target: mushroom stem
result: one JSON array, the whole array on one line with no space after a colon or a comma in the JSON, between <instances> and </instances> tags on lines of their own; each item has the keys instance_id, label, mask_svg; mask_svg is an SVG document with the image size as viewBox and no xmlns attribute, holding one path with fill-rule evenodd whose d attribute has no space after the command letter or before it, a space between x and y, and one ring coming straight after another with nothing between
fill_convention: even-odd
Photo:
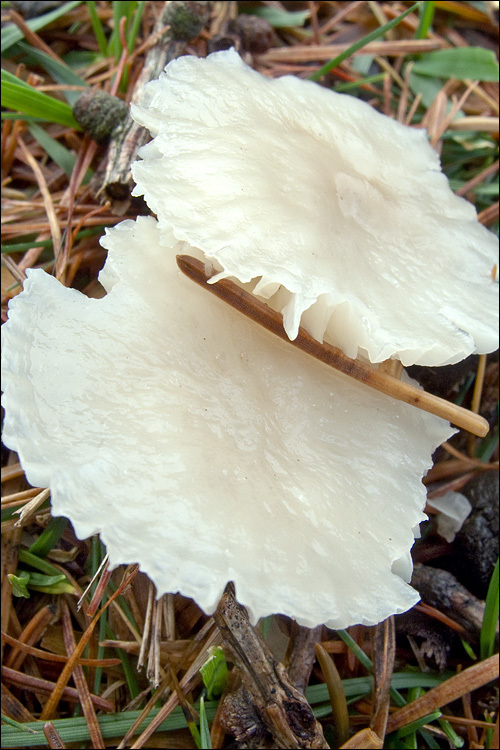
<instances>
[{"instance_id":1,"label":"mushroom stem","mask_svg":"<svg viewBox=\"0 0 500 750\"><path fill-rule=\"evenodd\" d=\"M210 284L210 277L206 275L204 264L188 255L178 255L176 259L180 270L191 279L227 303L284 340L335 369L395 399L400 400L449 421L453 424L483 438L489 431L488 422L479 415L402 381L369 365L348 357L339 349L324 342L319 344L301 325L296 340L290 341L283 327L282 316L228 279L222 279L214 284Z\"/></svg>"}]
</instances>

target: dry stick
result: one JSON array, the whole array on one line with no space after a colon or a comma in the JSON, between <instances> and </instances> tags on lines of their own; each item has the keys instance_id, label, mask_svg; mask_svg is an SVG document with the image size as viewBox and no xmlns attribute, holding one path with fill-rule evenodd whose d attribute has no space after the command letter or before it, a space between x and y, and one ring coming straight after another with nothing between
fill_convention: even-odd
<instances>
[{"instance_id":1,"label":"dry stick","mask_svg":"<svg viewBox=\"0 0 500 750\"><path fill-rule=\"evenodd\" d=\"M465 629L469 637L474 643L478 642L480 630L483 622L485 603L474 596L458 581L452 573L441 569L428 566L417 562L414 567L411 584L418 592L425 603L438 609Z\"/></svg>"},{"instance_id":2,"label":"dry stick","mask_svg":"<svg viewBox=\"0 0 500 750\"><path fill-rule=\"evenodd\" d=\"M6 495L1 498L1 505L2 509L8 507L18 505L27 502L42 491L42 489L37 487L31 487L30 489L17 492Z\"/></svg>"},{"instance_id":3,"label":"dry stick","mask_svg":"<svg viewBox=\"0 0 500 750\"><path fill-rule=\"evenodd\" d=\"M373 628L374 664L374 692L370 727L378 737L384 740L390 704L390 689L394 668L396 646L394 617L390 617Z\"/></svg>"},{"instance_id":4,"label":"dry stick","mask_svg":"<svg viewBox=\"0 0 500 750\"><path fill-rule=\"evenodd\" d=\"M66 269L72 246L72 236L71 229L74 220L73 215L75 208L75 202L77 190L84 178L97 150L97 144L90 141L89 137L85 135L82 146L79 152L71 174L69 185L60 202L60 206L67 206L66 233L63 248L58 248L54 247L55 263L55 273L56 277L61 283L65 283ZM86 223L88 228L95 219L98 223L102 223L98 217L89 217Z\"/></svg>"},{"instance_id":5,"label":"dry stick","mask_svg":"<svg viewBox=\"0 0 500 750\"><path fill-rule=\"evenodd\" d=\"M25 504L23 508L13 512L20 515L16 524L18 527L26 524L28 520L37 510L50 496L50 489L47 488L36 494L29 502Z\"/></svg>"},{"instance_id":6,"label":"dry stick","mask_svg":"<svg viewBox=\"0 0 500 750\"><path fill-rule=\"evenodd\" d=\"M41 678L36 677L2 666L1 669L1 674L4 681L17 686L24 690L27 690L49 696L49 702L57 687L57 683ZM57 693L58 699L63 698L74 703L80 703L80 697L77 689L72 687L64 686L61 691ZM91 693L91 698L92 702L97 709L112 712L115 707L113 703Z\"/></svg>"},{"instance_id":7,"label":"dry stick","mask_svg":"<svg viewBox=\"0 0 500 750\"><path fill-rule=\"evenodd\" d=\"M251 709L256 721L260 720L272 737L273 747L280 748L328 748L323 736L322 727L314 716L311 708L302 694L293 687L283 666L275 660L261 634L250 624L246 610L236 601L231 585L225 591L213 616L223 638L225 647L229 652L231 659L240 672L243 687L249 697L244 703ZM238 736L238 740L248 740L254 730L246 726L244 737Z\"/></svg>"},{"instance_id":8,"label":"dry stick","mask_svg":"<svg viewBox=\"0 0 500 750\"><path fill-rule=\"evenodd\" d=\"M325 62L344 52L351 44L332 44L330 45L308 45L292 47L272 48L259 57L259 62L267 64L285 62ZM370 42L355 54L370 54L382 56L386 55L395 56L420 53L442 49L445 45L444 41L426 39L424 40L399 40L392 42Z\"/></svg>"},{"instance_id":9,"label":"dry stick","mask_svg":"<svg viewBox=\"0 0 500 750\"><path fill-rule=\"evenodd\" d=\"M12 694L5 684L1 683L1 698L2 714L20 723L30 723L36 721L36 717L23 705L19 699Z\"/></svg>"},{"instance_id":10,"label":"dry stick","mask_svg":"<svg viewBox=\"0 0 500 750\"><path fill-rule=\"evenodd\" d=\"M61 58L55 53L51 47L44 42L30 27L25 21L21 15L14 10L9 10L10 19L19 29L27 41L36 49L47 55L57 62L63 64L64 64Z\"/></svg>"},{"instance_id":11,"label":"dry stick","mask_svg":"<svg viewBox=\"0 0 500 750\"><path fill-rule=\"evenodd\" d=\"M477 217L479 222L486 226L492 223L499 215L499 202L497 201L489 206L479 213Z\"/></svg>"},{"instance_id":12,"label":"dry stick","mask_svg":"<svg viewBox=\"0 0 500 750\"><path fill-rule=\"evenodd\" d=\"M341 21L343 21L347 16L355 11L364 4L365 0L356 0L350 3L345 3L341 10L335 15L328 19L319 30L320 37L322 37L335 30L336 30Z\"/></svg>"},{"instance_id":13,"label":"dry stick","mask_svg":"<svg viewBox=\"0 0 500 750\"><path fill-rule=\"evenodd\" d=\"M137 666L138 670L142 670L143 667L146 660L146 653L150 635L152 616L155 598L155 589L154 585L150 580L149 584L148 595L145 618Z\"/></svg>"},{"instance_id":14,"label":"dry stick","mask_svg":"<svg viewBox=\"0 0 500 750\"><path fill-rule=\"evenodd\" d=\"M51 662L66 663L69 656L54 653L32 646L17 639L2 631L0 635L1 639L10 645L34 657ZM82 666L93 667L97 667L116 666L122 663L119 658L100 659L94 659L80 658L76 663ZM120 643L118 642L110 642L113 643Z\"/></svg>"},{"instance_id":15,"label":"dry stick","mask_svg":"<svg viewBox=\"0 0 500 750\"><path fill-rule=\"evenodd\" d=\"M25 159L27 163L31 168L34 174L40 190L43 200L50 229L51 236L53 244L54 253L57 253L61 244L61 231L55 210L53 200L42 171L38 163L28 150L21 137L19 135L18 143Z\"/></svg>"},{"instance_id":16,"label":"dry stick","mask_svg":"<svg viewBox=\"0 0 500 750\"><path fill-rule=\"evenodd\" d=\"M209 283L210 277L206 275L203 263L189 256L179 254L177 261L180 270L191 279L226 302L288 343L318 359L333 368L391 397L427 411L483 438L489 431L488 422L480 416L434 395L428 393L359 361L348 357L339 349L326 343L319 343L301 326L295 341L290 341L283 327L282 316L228 279L223 279L214 284Z\"/></svg>"},{"instance_id":17,"label":"dry stick","mask_svg":"<svg viewBox=\"0 0 500 750\"><path fill-rule=\"evenodd\" d=\"M104 742L95 710L91 700L90 690L87 684L82 666L75 661L72 674L76 688L80 698L80 703L88 728L91 742L93 747L100 750L105 748ZM72 625L70 612L67 604L64 598L61 601L61 613L62 631L64 643L68 656L73 652L76 646L76 641Z\"/></svg>"},{"instance_id":18,"label":"dry stick","mask_svg":"<svg viewBox=\"0 0 500 750\"><path fill-rule=\"evenodd\" d=\"M287 657L286 665L290 681L295 688L304 694L309 681L315 659L315 645L320 642L323 629L322 625L312 628L305 627L294 624L292 628L292 635L291 646L287 651Z\"/></svg>"},{"instance_id":19,"label":"dry stick","mask_svg":"<svg viewBox=\"0 0 500 750\"><path fill-rule=\"evenodd\" d=\"M387 733L393 732L402 727L427 715L459 698L463 695L472 691L498 678L499 672L499 655L497 654L455 675L438 686L430 690L424 695L390 715L387 724Z\"/></svg>"},{"instance_id":20,"label":"dry stick","mask_svg":"<svg viewBox=\"0 0 500 750\"><path fill-rule=\"evenodd\" d=\"M20 463L17 462L2 468L0 473L1 483L6 482L19 477L24 476L24 470ZM3 261L3 255L2 258Z\"/></svg>"},{"instance_id":21,"label":"dry stick","mask_svg":"<svg viewBox=\"0 0 500 750\"><path fill-rule=\"evenodd\" d=\"M136 731L143 723L160 698L165 701L170 695L170 691L167 696L166 690L170 690L169 685L169 680L167 677L160 686L151 696L146 705L142 710L137 718L130 727L118 746L119 750L128 746L130 740L136 733ZM177 667L178 671L187 669L190 660L192 655L201 642L203 644L204 638L208 639L213 632L218 632L212 617L201 629L188 644ZM147 737L144 741L146 743Z\"/></svg>"},{"instance_id":22,"label":"dry stick","mask_svg":"<svg viewBox=\"0 0 500 750\"><path fill-rule=\"evenodd\" d=\"M220 645L221 641L221 637L218 630L214 628L207 638L202 649L181 680L179 684L184 693L188 693L194 689L200 680L199 669L206 660L211 647ZM148 726L135 741L131 748L134 750L145 747L150 738L162 723L170 714L179 703L178 695L174 691L155 717ZM127 734L118 747L122 748L126 746L128 738L131 734ZM210 619L209 623L214 623Z\"/></svg>"},{"instance_id":23,"label":"dry stick","mask_svg":"<svg viewBox=\"0 0 500 750\"><path fill-rule=\"evenodd\" d=\"M16 573L18 561L18 556L21 534L21 528L15 528L2 534L1 565L1 576L2 578L0 590L0 619L2 632L8 630L12 607L12 587L8 575ZM0 654L3 659L4 645L3 640L0 645Z\"/></svg>"},{"instance_id":24,"label":"dry stick","mask_svg":"<svg viewBox=\"0 0 500 750\"><path fill-rule=\"evenodd\" d=\"M72 674L74 666L79 659L91 637L98 621L103 612L107 609L114 600L131 582L137 573L138 569L136 567L125 581L123 581L106 603L96 615L90 623L86 630L82 635L73 652L69 657L55 685L50 693L50 697L45 706L40 717L43 720L50 719L58 704L65 690L73 690L65 687ZM110 705L112 710L115 707L110 702L106 701ZM78 699L79 700L77 691L75 691Z\"/></svg>"},{"instance_id":25,"label":"dry stick","mask_svg":"<svg viewBox=\"0 0 500 750\"><path fill-rule=\"evenodd\" d=\"M59 735L52 722L46 722L43 727L43 732L50 748L56 750L65 750L66 746L62 741Z\"/></svg>"},{"instance_id":26,"label":"dry stick","mask_svg":"<svg viewBox=\"0 0 500 750\"><path fill-rule=\"evenodd\" d=\"M486 179L496 173L499 169L499 160L489 166L474 177L468 181L460 188L455 192L456 195L461 196L465 196L467 193L472 191Z\"/></svg>"},{"instance_id":27,"label":"dry stick","mask_svg":"<svg viewBox=\"0 0 500 750\"><path fill-rule=\"evenodd\" d=\"M56 609L54 605L46 605L40 609L31 619L24 628L18 639L21 643L26 643L31 646L38 641L49 624L54 621ZM19 670L26 657L26 653L22 651L16 645L5 660L4 665L15 670Z\"/></svg>"}]
</instances>

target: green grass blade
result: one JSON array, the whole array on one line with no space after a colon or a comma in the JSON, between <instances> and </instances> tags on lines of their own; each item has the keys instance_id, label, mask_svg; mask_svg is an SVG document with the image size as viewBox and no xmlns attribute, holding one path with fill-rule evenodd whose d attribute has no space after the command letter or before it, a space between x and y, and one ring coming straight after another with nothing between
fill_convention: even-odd
<instances>
[{"instance_id":1,"label":"green grass blade","mask_svg":"<svg viewBox=\"0 0 500 750\"><path fill-rule=\"evenodd\" d=\"M2 71L2 83L1 100L2 106L20 113L19 119L23 119L22 115L34 116L41 120L57 123L80 130L80 127L74 118L69 105L40 92L18 79L14 83L12 79L16 76L6 76L6 71Z\"/></svg>"},{"instance_id":2,"label":"green grass blade","mask_svg":"<svg viewBox=\"0 0 500 750\"><path fill-rule=\"evenodd\" d=\"M58 141L54 139L41 127L35 123L31 123L28 128L29 132L38 142L50 157L65 173L69 177L71 176L76 159L76 157Z\"/></svg>"},{"instance_id":3,"label":"green grass blade","mask_svg":"<svg viewBox=\"0 0 500 750\"><path fill-rule=\"evenodd\" d=\"M47 747L48 743L41 731L42 722L23 723L23 731L16 727L2 727L2 750L13 748L24 748L40 746ZM99 725L104 738L123 737L142 711L138 710L102 716L98 716ZM87 742L90 738L85 717L70 719L55 719L53 723L63 742ZM416 685L430 688L440 684L454 673L438 674L394 673L391 684L398 689L410 688ZM367 695L373 687L373 679L369 677L346 679L343 684L346 695ZM187 727L182 710L178 706L160 726L157 731L168 731ZM327 685L314 685L307 689L306 696L310 704L329 703ZM218 702L205 702L206 717L209 722L214 720ZM145 729L157 714L159 709L155 708L144 721L138 730L137 734ZM320 706L314 709L315 716L328 715L331 709ZM29 729L37 731L37 735L28 735Z\"/></svg>"},{"instance_id":4,"label":"green grass blade","mask_svg":"<svg viewBox=\"0 0 500 750\"><path fill-rule=\"evenodd\" d=\"M75 8L81 4L81 0L76 0L67 3L39 17L27 21L27 26L34 32L38 31ZM1 51L2 55L15 44L25 37L22 32L15 24L10 24L1 29Z\"/></svg>"},{"instance_id":5,"label":"green grass blade","mask_svg":"<svg viewBox=\"0 0 500 750\"><path fill-rule=\"evenodd\" d=\"M30 574L26 571L18 570L17 574L8 574L7 578L12 588L12 593L14 597L23 598L29 598L28 586L30 578Z\"/></svg>"},{"instance_id":6,"label":"green grass blade","mask_svg":"<svg viewBox=\"0 0 500 750\"><path fill-rule=\"evenodd\" d=\"M137 5L136 0L115 0L112 4L113 11L114 27L108 43L108 54L114 56L118 62L122 51L122 45L120 37L120 21L124 16L127 20L125 27L125 36L127 35L127 31L132 17Z\"/></svg>"},{"instance_id":7,"label":"green grass blade","mask_svg":"<svg viewBox=\"0 0 500 750\"><path fill-rule=\"evenodd\" d=\"M9 725L20 729L21 731L26 732L33 734L37 734L36 730L31 729L25 727L25 725L19 722L12 719L6 715L2 713L1 716L1 721Z\"/></svg>"},{"instance_id":8,"label":"green grass blade","mask_svg":"<svg viewBox=\"0 0 500 750\"><path fill-rule=\"evenodd\" d=\"M92 26L101 54L106 57L108 53L108 46L103 26L96 9L96 3L92 0L88 0L87 5L88 8Z\"/></svg>"},{"instance_id":9,"label":"green grass blade","mask_svg":"<svg viewBox=\"0 0 500 750\"><path fill-rule=\"evenodd\" d=\"M435 720L440 718L442 714L439 710L432 713L419 719L414 721L398 730L395 734L396 738L400 738L404 737L413 732L415 732L425 725L430 723Z\"/></svg>"},{"instance_id":10,"label":"green grass blade","mask_svg":"<svg viewBox=\"0 0 500 750\"><path fill-rule=\"evenodd\" d=\"M433 736L428 730L424 729L420 729L419 732L420 735L430 749L431 750L440 750L440 746Z\"/></svg>"},{"instance_id":11,"label":"green grass blade","mask_svg":"<svg viewBox=\"0 0 500 750\"><path fill-rule=\"evenodd\" d=\"M497 448L499 441L499 424L495 428L481 443L478 448L476 452L476 457L485 462L488 462Z\"/></svg>"},{"instance_id":12,"label":"green grass blade","mask_svg":"<svg viewBox=\"0 0 500 750\"><path fill-rule=\"evenodd\" d=\"M344 629L336 631L339 636L365 668L367 671L372 672L373 668L373 663L356 642ZM396 688L392 685L390 689L390 694L396 704L401 707L407 704L404 698L399 693Z\"/></svg>"},{"instance_id":13,"label":"green grass blade","mask_svg":"<svg viewBox=\"0 0 500 750\"><path fill-rule=\"evenodd\" d=\"M131 53L134 49L137 36L139 31L145 5L145 0L141 0L138 4L137 8L134 14L133 13L132 21L128 35L127 40L128 51Z\"/></svg>"},{"instance_id":14,"label":"green grass blade","mask_svg":"<svg viewBox=\"0 0 500 750\"><path fill-rule=\"evenodd\" d=\"M420 19L418 28L415 35L416 39L425 39L432 24L435 10L435 2L432 0L427 0L419 9L419 13Z\"/></svg>"},{"instance_id":15,"label":"green grass blade","mask_svg":"<svg viewBox=\"0 0 500 750\"><path fill-rule=\"evenodd\" d=\"M200 732L201 748L204 750L212 750L211 740L209 726L207 718L205 708L205 704L202 696L200 699L200 709L199 713L200 717Z\"/></svg>"},{"instance_id":16,"label":"green grass blade","mask_svg":"<svg viewBox=\"0 0 500 750\"><path fill-rule=\"evenodd\" d=\"M214 647L209 650L210 656L200 668L200 673L206 689L208 699L210 700L221 695L225 688L228 675L227 665L224 652L221 647Z\"/></svg>"},{"instance_id":17,"label":"green grass blade","mask_svg":"<svg viewBox=\"0 0 500 750\"><path fill-rule=\"evenodd\" d=\"M496 563L490 582L486 598L484 613L480 636L480 655L482 660L490 657L494 654L496 629L499 615L499 559Z\"/></svg>"},{"instance_id":18,"label":"green grass blade","mask_svg":"<svg viewBox=\"0 0 500 750\"><path fill-rule=\"evenodd\" d=\"M21 55L24 63L34 63L41 66L58 84L72 86L88 87L86 81L76 74L68 65L53 58L41 51L36 49L24 42L19 42L13 49L13 53ZM71 107L83 92L79 91L64 91L62 92Z\"/></svg>"},{"instance_id":19,"label":"green grass blade","mask_svg":"<svg viewBox=\"0 0 500 750\"><path fill-rule=\"evenodd\" d=\"M458 748L462 748L465 744L463 739L459 737L453 728L449 721L440 718L438 721L439 724L447 736L450 743L450 747Z\"/></svg>"},{"instance_id":20,"label":"green grass blade","mask_svg":"<svg viewBox=\"0 0 500 750\"><path fill-rule=\"evenodd\" d=\"M439 50L427 53L414 63L413 70L415 74L435 78L452 78L460 80L468 79L495 82L499 80L499 68L494 51L479 47L458 47L449 49Z\"/></svg>"},{"instance_id":21,"label":"green grass blade","mask_svg":"<svg viewBox=\"0 0 500 750\"><path fill-rule=\"evenodd\" d=\"M24 563L47 575L52 576L60 575L61 571L47 561L25 550L21 549L18 554L18 558L19 562Z\"/></svg>"},{"instance_id":22,"label":"green grass blade","mask_svg":"<svg viewBox=\"0 0 500 750\"><path fill-rule=\"evenodd\" d=\"M7 243L1 246L1 252L7 254L15 252L25 252L32 248L38 247L47 248L52 248L52 240L45 240L41 241L27 240L27 241L16 243ZM89 236L100 235L103 233L106 225L97 225L97 226L82 230L78 234L75 242Z\"/></svg>"},{"instance_id":23,"label":"green grass blade","mask_svg":"<svg viewBox=\"0 0 500 750\"><path fill-rule=\"evenodd\" d=\"M64 517L54 517L43 531L38 538L30 547L28 551L32 554L44 559L57 543L68 526L68 520Z\"/></svg>"},{"instance_id":24,"label":"green grass blade","mask_svg":"<svg viewBox=\"0 0 500 750\"><path fill-rule=\"evenodd\" d=\"M28 90L32 90L32 87L27 83L13 74L6 70L2 69L1 72L1 80L2 84L8 82L6 83L11 83L16 85L23 86Z\"/></svg>"},{"instance_id":25,"label":"green grass blade","mask_svg":"<svg viewBox=\"0 0 500 750\"><path fill-rule=\"evenodd\" d=\"M267 20L274 28L294 28L304 26L305 21L309 19L311 14L309 10L291 11L283 10L279 8L262 6L251 9L251 14Z\"/></svg>"},{"instance_id":26,"label":"green grass blade","mask_svg":"<svg viewBox=\"0 0 500 750\"><path fill-rule=\"evenodd\" d=\"M346 630L336 630L337 633L341 639L354 655L367 670L371 672L373 668L373 663L371 660L352 637Z\"/></svg>"},{"instance_id":27,"label":"green grass blade","mask_svg":"<svg viewBox=\"0 0 500 750\"><path fill-rule=\"evenodd\" d=\"M337 66L344 60L351 56L352 54L386 33L400 23L404 18L422 5L422 0L411 6L398 16L391 21L378 28L352 45L342 53L328 62L317 71L309 77L310 80L317 81Z\"/></svg>"}]
</instances>

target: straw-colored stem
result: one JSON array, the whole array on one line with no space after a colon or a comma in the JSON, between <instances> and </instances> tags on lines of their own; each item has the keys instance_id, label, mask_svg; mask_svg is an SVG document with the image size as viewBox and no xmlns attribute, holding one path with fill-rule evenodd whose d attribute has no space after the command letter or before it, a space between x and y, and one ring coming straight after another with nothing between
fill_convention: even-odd
<instances>
[{"instance_id":1,"label":"straw-colored stem","mask_svg":"<svg viewBox=\"0 0 500 750\"><path fill-rule=\"evenodd\" d=\"M484 437L488 433L489 427L488 422L480 416L378 370L373 366L348 357L339 349L326 343L319 343L301 326L295 340L291 341L285 332L281 315L228 279L223 279L213 284L209 283L210 277L206 275L204 263L186 255L178 255L177 262L180 270L191 279L227 303L281 338L288 343L318 359L333 368L395 399L400 400L444 419L480 437Z\"/></svg>"},{"instance_id":2,"label":"straw-colored stem","mask_svg":"<svg viewBox=\"0 0 500 750\"><path fill-rule=\"evenodd\" d=\"M487 360L486 354L481 354L479 359L471 404L471 411L474 413L478 413L480 408ZM473 436L469 434L469 455L474 457L476 448L476 442Z\"/></svg>"}]
</instances>

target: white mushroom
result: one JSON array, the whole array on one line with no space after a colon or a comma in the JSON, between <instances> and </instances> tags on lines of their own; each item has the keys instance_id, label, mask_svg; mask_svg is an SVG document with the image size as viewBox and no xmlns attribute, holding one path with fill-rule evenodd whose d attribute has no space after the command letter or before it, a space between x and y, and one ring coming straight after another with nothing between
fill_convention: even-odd
<instances>
[{"instance_id":1,"label":"white mushroom","mask_svg":"<svg viewBox=\"0 0 500 750\"><path fill-rule=\"evenodd\" d=\"M423 130L407 127L381 114L362 101L290 76L271 81L245 65L234 50L215 53L206 58L182 57L170 63L158 80L147 85L142 106L131 106L134 119L149 128L155 139L141 150L142 160L133 166L137 194L142 194L158 218L161 230L172 228L176 239L187 241L226 275L255 286L255 292L284 310L284 328L293 340L300 322L317 338L341 347L348 356L366 355L372 363L395 357L405 364L437 365L459 361L473 352L490 352L498 347L498 286L491 277L497 258L497 237L478 223L474 206L453 194Z\"/></svg>"},{"instance_id":2,"label":"white mushroom","mask_svg":"<svg viewBox=\"0 0 500 750\"><path fill-rule=\"evenodd\" d=\"M177 269L173 255L193 249L169 239L152 218L139 218L110 229L101 243L110 251L100 279L109 294L97 301L65 287L41 270L30 270L24 289L11 303L8 322L4 326L3 374L6 444L17 452L31 484L51 487L53 514L69 516L80 538L99 532L113 564L137 562L157 586L158 593L177 591L195 599L208 614L213 611L228 580L234 580L239 601L248 607L253 619L279 611L310 627L325 622L336 628L356 623L374 624L413 605L419 596L409 585L413 531L424 518L425 491L420 479L431 464L431 452L453 432L443 420L370 390L288 345L186 279Z\"/></svg>"},{"instance_id":3,"label":"white mushroom","mask_svg":"<svg viewBox=\"0 0 500 750\"><path fill-rule=\"evenodd\" d=\"M437 520L437 532L449 543L453 542L457 533L462 527L464 522L471 513L472 506L466 496L458 492L453 491L449 491L443 495L432 499L428 499L428 504L439 512Z\"/></svg>"}]
</instances>

